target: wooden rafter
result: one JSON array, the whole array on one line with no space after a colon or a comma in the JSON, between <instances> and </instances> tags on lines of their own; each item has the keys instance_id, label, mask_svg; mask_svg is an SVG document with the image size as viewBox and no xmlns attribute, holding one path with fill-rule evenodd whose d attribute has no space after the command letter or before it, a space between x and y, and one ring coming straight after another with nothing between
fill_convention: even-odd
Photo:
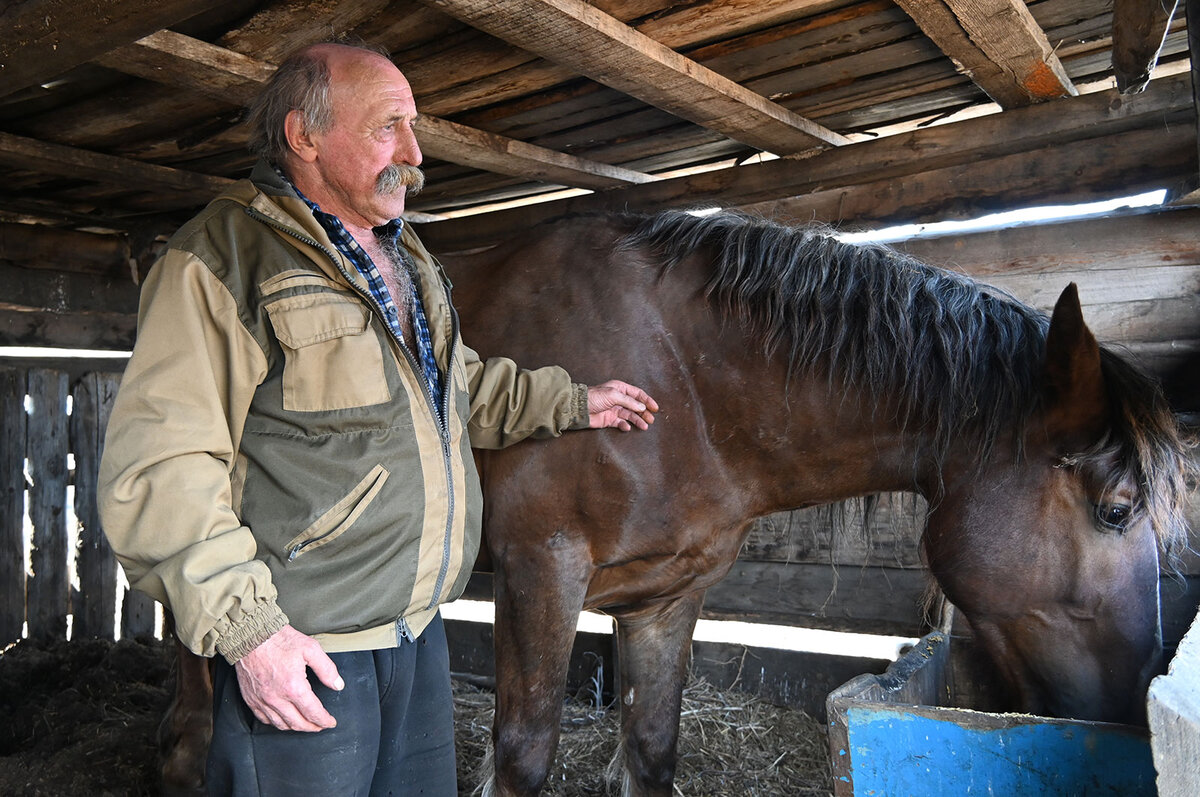
<instances>
[{"instance_id":1,"label":"wooden rafter","mask_svg":"<svg viewBox=\"0 0 1200 797\"><path fill-rule=\"evenodd\" d=\"M696 206L703 203L740 206L875 181L902 181L912 175L1055 145L1060 146L1141 128L1150 118L1160 125L1188 119L1192 113L1191 81L1184 75L1154 81L1145 93L1121 99L1115 90L1073 97L1016 110L857 143L822 153L819 157L800 160L786 159L659 181L651 184L422 225L422 238L433 251L452 251L490 244L540 222L578 213Z\"/></svg>"},{"instance_id":2,"label":"wooden rafter","mask_svg":"<svg viewBox=\"0 0 1200 797\"><path fill-rule=\"evenodd\" d=\"M1022 0L896 0L936 45L962 69L983 91L1003 108L1013 108L1037 102L1077 94L1076 90L1043 31Z\"/></svg>"},{"instance_id":3,"label":"wooden rafter","mask_svg":"<svg viewBox=\"0 0 1200 797\"><path fill-rule=\"evenodd\" d=\"M1124 93L1138 92L1145 88L1158 57L1177 5L1177 0L1113 0L1112 61L1117 87Z\"/></svg>"},{"instance_id":4,"label":"wooden rafter","mask_svg":"<svg viewBox=\"0 0 1200 797\"><path fill-rule=\"evenodd\" d=\"M227 178L207 175L51 143L0 132L0 162L15 168L36 170L43 173L86 180L92 180L134 188L165 189L194 194L204 201L235 181Z\"/></svg>"},{"instance_id":5,"label":"wooden rafter","mask_svg":"<svg viewBox=\"0 0 1200 797\"><path fill-rule=\"evenodd\" d=\"M421 0L427 4L513 44L680 117L757 148L782 155L847 143L843 136L798 115L678 53L581 0L512 0L499 5L489 0Z\"/></svg>"},{"instance_id":6,"label":"wooden rafter","mask_svg":"<svg viewBox=\"0 0 1200 797\"><path fill-rule=\"evenodd\" d=\"M422 116L418 118L417 131L423 151L434 158L499 173L581 188L602 189L651 181L656 178L643 173L572 156L434 117ZM238 104L248 103L274 71L274 66L228 49L170 31L160 31L99 58L102 65L154 81L190 89Z\"/></svg>"},{"instance_id":7,"label":"wooden rafter","mask_svg":"<svg viewBox=\"0 0 1200 797\"><path fill-rule=\"evenodd\" d=\"M116 0L87 6L93 13L87 13L73 0L31 0L7 4L0 12L0 97L46 82L91 59L102 53L184 20L210 7L211 3L200 0Z\"/></svg>"}]
</instances>

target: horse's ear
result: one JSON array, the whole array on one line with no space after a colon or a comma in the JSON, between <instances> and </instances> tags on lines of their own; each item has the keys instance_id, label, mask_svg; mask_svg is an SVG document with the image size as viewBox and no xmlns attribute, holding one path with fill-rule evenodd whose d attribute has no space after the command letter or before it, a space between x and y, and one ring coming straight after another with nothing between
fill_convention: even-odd
<instances>
[{"instance_id":1,"label":"horse's ear","mask_svg":"<svg viewBox=\"0 0 1200 797\"><path fill-rule=\"evenodd\" d=\"M1044 391L1047 431L1053 438L1062 440L1068 447L1077 450L1095 441L1107 426L1109 408L1102 369L1099 345L1083 319L1076 283L1069 283L1056 302L1047 336L1044 369Z\"/></svg>"}]
</instances>

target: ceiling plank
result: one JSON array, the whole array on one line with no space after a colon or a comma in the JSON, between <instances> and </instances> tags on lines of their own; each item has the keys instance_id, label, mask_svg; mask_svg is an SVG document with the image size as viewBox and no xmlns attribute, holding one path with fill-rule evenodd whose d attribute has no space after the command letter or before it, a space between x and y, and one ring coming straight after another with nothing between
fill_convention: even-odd
<instances>
[{"instance_id":1,"label":"ceiling plank","mask_svg":"<svg viewBox=\"0 0 1200 797\"><path fill-rule=\"evenodd\" d=\"M492 244L538 223L576 213L692 207L707 203L737 206L876 180L900 180L910 175L1049 146L1059 146L1139 128L1152 119L1157 126L1192 122L1194 115L1189 74L1154 80L1143 94L1122 97L1115 89L1051 102L945 125L928 127L837 148L803 160L785 159L663 180L650 184L420 225L422 238L432 251L449 252Z\"/></svg>"},{"instance_id":2,"label":"ceiling plank","mask_svg":"<svg viewBox=\"0 0 1200 797\"><path fill-rule=\"evenodd\" d=\"M168 30L162 30L104 54L95 60L100 65L151 81L188 89L240 105L248 104L275 70L274 66L226 48Z\"/></svg>"},{"instance_id":3,"label":"ceiling plank","mask_svg":"<svg viewBox=\"0 0 1200 797\"><path fill-rule=\"evenodd\" d=\"M652 181L651 175L573 156L430 116L419 116L417 130L422 150L431 157L492 172L535 179L550 183L597 190ZM169 31L161 31L105 55L99 61L103 65L161 83L182 87L239 104L249 103L274 71L275 66L222 47Z\"/></svg>"},{"instance_id":4,"label":"ceiling plank","mask_svg":"<svg viewBox=\"0 0 1200 797\"><path fill-rule=\"evenodd\" d=\"M85 12L75 0L32 0L28 2L8 3L0 12L0 97L46 82L114 47L123 45L200 13L212 4L201 0L114 0L101 4L91 4Z\"/></svg>"},{"instance_id":5,"label":"ceiling plank","mask_svg":"<svg viewBox=\"0 0 1200 797\"><path fill-rule=\"evenodd\" d=\"M929 38L988 94L993 100L1006 109L1076 94L1076 90L1045 34L1022 0L896 0L897 4L909 13Z\"/></svg>"},{"instance_id":6,"label":"ceiling plank","mask_svg":"<svg viewBox=\"0 0 1200 797\"><path fill-rule=\"evenodd\" d=\"M1113 0L1112 63L1118 89L1125 93L1135 93L1144 89L1149 80L1177 6L1177 0Z\"/></svg>"},{"instance_id":7,"label":"ceiling plank","mask_svg":"<svg viewBox=\"0 0 1200 797\"><path fill-rule=\"evenodd\" d=\"M414 126L423 153L438 159L482 169L492 172L581 188L604 189L633 184L650 182L658 178L641 172L569 155L432 116L419 115Z\"/></svg>"},{"instance_id":8,"label":"ceiling plank","mask_svg":"<svg viewBox=\"0 0 1200 797\"><path fill-rule=\"evenodd\" d=\"M207 175L51 143L0 132L0 162L16 168L30 169L64 177L96 181L124 186L154 189L165 189L194 194L204 201L234 182L227 178Z\"/></svg>"},{"instance_id":9,"label":"ceiling plank","mask_svg":"<svg viewBox=\"0 0 1200 797\"><path fill-rule=\"evenodd\" d=\"M843 136L803 117L702 66L581 0L512 0L501 5L488 0L422 0L428 4L504 40L657 107L756 148L782 155L848 143Z\"/></svg>"}]
</instances>

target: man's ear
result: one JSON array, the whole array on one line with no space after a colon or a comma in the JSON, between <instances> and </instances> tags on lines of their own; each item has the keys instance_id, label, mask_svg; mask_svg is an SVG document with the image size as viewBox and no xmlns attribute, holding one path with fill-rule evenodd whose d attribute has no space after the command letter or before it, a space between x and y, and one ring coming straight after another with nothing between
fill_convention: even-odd
<instances>
[{"instance_id":1,"label":"man's ear","mask_svg":"<svg viewBox=\"0 0 1200 797\"><path fill-rule=\"evenodd\" d=\"M303 112L297 109L292 109L285 118L284 132L290 149L304 162L311 163L317 159L317 149L312 137L306 126Z\"/></svg>"}]
</instances>

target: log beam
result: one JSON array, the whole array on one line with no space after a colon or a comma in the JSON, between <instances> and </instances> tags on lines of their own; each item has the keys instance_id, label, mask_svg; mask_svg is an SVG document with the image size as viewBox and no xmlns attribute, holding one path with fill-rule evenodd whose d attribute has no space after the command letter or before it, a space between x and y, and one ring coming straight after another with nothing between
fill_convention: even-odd
<instances>
[{"instance_id":1,"label":"log beam","mask_svg":"<svg viewBox=\"0 0 1200 797\"><path fill-rule=\"evenodd\" d=\"M1004 109L1077 94L1076 90L1043 31L1022 0L896 0L935 44L990 97Z\"/></svg>"},{"instance_id":2,"label":"log beam","mask_svg":"<svg viewBox=\"0 0 1200 797\"><path fill-rule=\"evenodd\" d=\"M0 13L0 97L46 82L107 51L184 20L207 9L212 4L201 0L117 0L87 5L85 9L71 0L28 0L24 2L6 3Z\"/></svg>"},{"instance_id":3,"label":"log beam","mask_svg":"<svg viewBox=\"0 0 1200 797\"><path fill-rule=\"evenodd\" d=\"M1109 136L1146 126L1148 118L1160 127L1174 121L1191 125L1194 114L1189 75L1180 75L1155 81L1144 94L1124 97L1113 90L1064 99L946 125L930 127L828 150L805 160L784 159L666 180L597 194L421 225L423 241L435 252L451 252L488 245L542 221L577 213L611 210L649 210L717 204L739 206L874 181L894 180L936 169L965 165L982 158L992 158Z\"/></svg>"},{"instance_id":4,"label":"log beam","mask_svg":"<svg viewBox=\"0 0 1200 797\"><path fill-rule=\"evenodd\" d=\"M1113 0L1112 63L1118 89L1124 93L1136 93L1145 89L1161 49L1177 5L1177 0Z\"/></svg>"},{"instance_id":5,"label":"log beam","mask_svg":"<svg viewBox=\"0 0 1200 797\"><path fill-rule=\"evenodd\" d=\"M29 169L59 176L108 183L126 187L165 189L197 195L198 200L205 201L235 181L226 178L197 173L76 148L0 132L0 162L16 168Z\"/></svg>"},{"instance_id":6,"label":"log beam","mask_svg":"<svg viewBox=\"0 0 1200 797\"><path fill-rule=\"evenodd\" d=\"M101 274L122 273L128 274L131 254L129 241L125 236L92 234L31 224L0 223L0 261L11 261L22 266L37 268L53 268Z\"/></svg>"},{"instance_id":7,"label":"log beam","mask_svg":"<svg viewBox=\"0 0 1200 797\"><path fill-rule=\"evenodd\" d=\"M500 5L487 0L421 0L426 3L488 33L659 108L758 149L783 155L848 143L846 138L773 102L691 60L581 0L515 0Z\"/></svg>"},{"instance_id":8,"label":"log beam","mask_svg":"<svg viewBox=\"0 0 1200 797\"><path fill-rule=\"evenodd\" d=\"M488 171L569 186L597 190L652 181L653 177L644 173L569 155L435 117L421 115L417 120L416 129L422 149L430 157ZM243 105L250 103L275 70L275 66L237 52L170 31L161 31L102 57L99 61L102 65L160 83L177 86Z\"/></svg>"}]
</instances>

